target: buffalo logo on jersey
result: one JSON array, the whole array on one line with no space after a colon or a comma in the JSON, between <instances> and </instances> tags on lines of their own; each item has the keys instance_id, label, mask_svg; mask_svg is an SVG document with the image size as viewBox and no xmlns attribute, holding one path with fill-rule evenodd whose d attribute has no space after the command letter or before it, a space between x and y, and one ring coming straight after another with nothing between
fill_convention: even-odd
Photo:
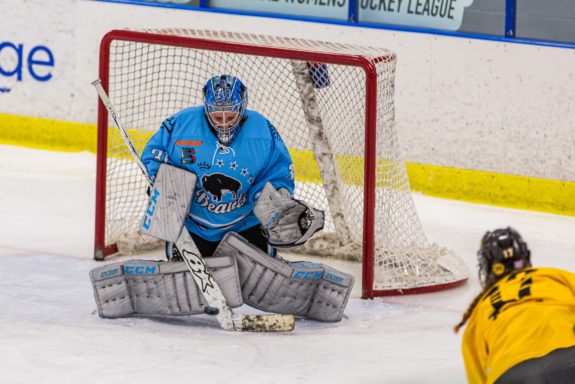
<instances>
[{"instance_id":1,"label":"buffalo logo on jersey","mask_svg":"<svg viewBox=\"0 0 575 384\"><path fill-rule=\"evenodd\" d=\"M247 199L245 194L241 194L242 185L240 181L221 173L214 173L210 175L202 175L201 182L203 190L199 189L196 191L197 201L200 205L207 208L210 212L218 214L224 214L232 211L245 205ZM221 203L224 198L227 194L231 194L231 201ZM214 203L210 202L210 196Z\"/></svg>"},{"instance_id":2,"label":"buffalo logo on jersey","mask_svg":"<svg viewBox=\"0 0 575 384\"><path fill-rule=\"evenodd\" d=\"M214 201L221 201L223 196L228 193L232 193L233 199L237 199L238 194L241 189L242 185L239 181L224 174L219 173L215 173L210 175L204 175L201 180L203 188L211 195Z\"/></svg>"}]
</instances>

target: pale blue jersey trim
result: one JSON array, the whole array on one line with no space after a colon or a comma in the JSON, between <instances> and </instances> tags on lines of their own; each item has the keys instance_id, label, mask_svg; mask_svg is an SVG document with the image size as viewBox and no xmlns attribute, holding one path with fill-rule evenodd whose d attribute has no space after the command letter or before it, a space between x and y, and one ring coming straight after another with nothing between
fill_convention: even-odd
<instances>
[{"instance_id":1,"label":"pale blue jersey trim","mask_svg":"<svg viewBox=\"0 0 575 384\"><path fill-rule=\"evenodd\" d=\"M224 229L232 226L243 220L252 214L251 213L251 212L238 218L237 219L227 223L221 224L216 224L212 222L206 220L194 215L189 215L189 217L199 225L202 225L207 227L210 229Z\"/></svg>"}]
</instances>

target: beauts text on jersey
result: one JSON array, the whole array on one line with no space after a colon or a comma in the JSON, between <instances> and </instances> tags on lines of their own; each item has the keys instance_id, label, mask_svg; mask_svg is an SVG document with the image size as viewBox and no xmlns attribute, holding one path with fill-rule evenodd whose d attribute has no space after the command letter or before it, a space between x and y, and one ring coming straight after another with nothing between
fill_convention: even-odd
<instances>
[{"instance_id":1,"label":"beauts text on jersey","mask_svg":"<svg viewBox=\"0 0 575 384\"><path fill-rule=\"evenodd\" d=\"M193 199L185 226L191 232L209 241L218 241L229 231L239 232L259 224L253 212L254 202L268 180L276 189L285 188L293 195L294 190L293 165L288 151L279 134L267 119L255 111L247 110L240 129L229 146L222 145L210 128L202 106L197 106L184 109L165 120L160 128L147 143L142 155L142 159L151 177L154 177L161 163L167 163L194 172L198 179Z\"/></svg>"}]
</instances>

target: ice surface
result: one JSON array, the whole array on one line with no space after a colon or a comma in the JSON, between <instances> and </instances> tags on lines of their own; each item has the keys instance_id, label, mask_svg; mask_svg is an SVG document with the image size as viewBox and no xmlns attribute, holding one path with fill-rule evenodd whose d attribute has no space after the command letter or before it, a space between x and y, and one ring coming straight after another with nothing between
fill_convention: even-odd
<instances>
[{"instance_id":1,"label":"ice surface","mask_svg":"<svg viewBox=\"0 0 575 384\"><path fill-rule=\"evenodd\" d=\"M340 323L328 324L299 320L292 334L252 334L232 333L221 330L213 318L205 316L153 319L136 318L111 320L98 318L87 271L103 264L92 261L96 156L86 153L64 153L0 145L0 383L106 383L346 383L462 383L466 381L460 350L460 337L451 330L479 288L475 272L466 285L452 290L429 294L384 298L366 301L360 299L360 280L356 285L344 318ZM429 239L455 250L474 272L476 247L485 230L508 225L516 227L530 244L535 264L575 270L575 218L469 204L414 195L416 206ZM359 277L360 265L354 262L324 261ZM159 255L145 254L148 259Z\"/></svg>"}]
</instances>

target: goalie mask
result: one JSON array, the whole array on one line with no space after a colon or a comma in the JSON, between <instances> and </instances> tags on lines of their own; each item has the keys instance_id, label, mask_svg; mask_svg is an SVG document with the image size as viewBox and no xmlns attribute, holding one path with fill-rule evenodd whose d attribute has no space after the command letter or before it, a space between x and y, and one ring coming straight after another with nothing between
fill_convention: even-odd
<instances>
[{"instance_id":1,"label":"goalie mask","mask_svg":"<svg viewBox=\"0 0 575 384\"><path fill-rule=\"evenodd\" d=\"M214 130L221 144L228 146L238 132L247 107L248 95L247 89L239 79L233 76L226 74L212 77L203 88L203 92L204 106L206 117L210 125Z\"/></svg>"},{"instance_id":2,"label":"goalie mask","mask_svg":"<svg viewBox=\"0 0 575 384\"><path fill-rule=\"evenodd\" d=\"M518 232L509 227L504 229L499 229L486 233L481 240L480 248L477 255L479 263L479 279L483 287L490 285L509 273L516 270L531 266L530 257L530 251Z\"/></svg>"}]
</instances>

